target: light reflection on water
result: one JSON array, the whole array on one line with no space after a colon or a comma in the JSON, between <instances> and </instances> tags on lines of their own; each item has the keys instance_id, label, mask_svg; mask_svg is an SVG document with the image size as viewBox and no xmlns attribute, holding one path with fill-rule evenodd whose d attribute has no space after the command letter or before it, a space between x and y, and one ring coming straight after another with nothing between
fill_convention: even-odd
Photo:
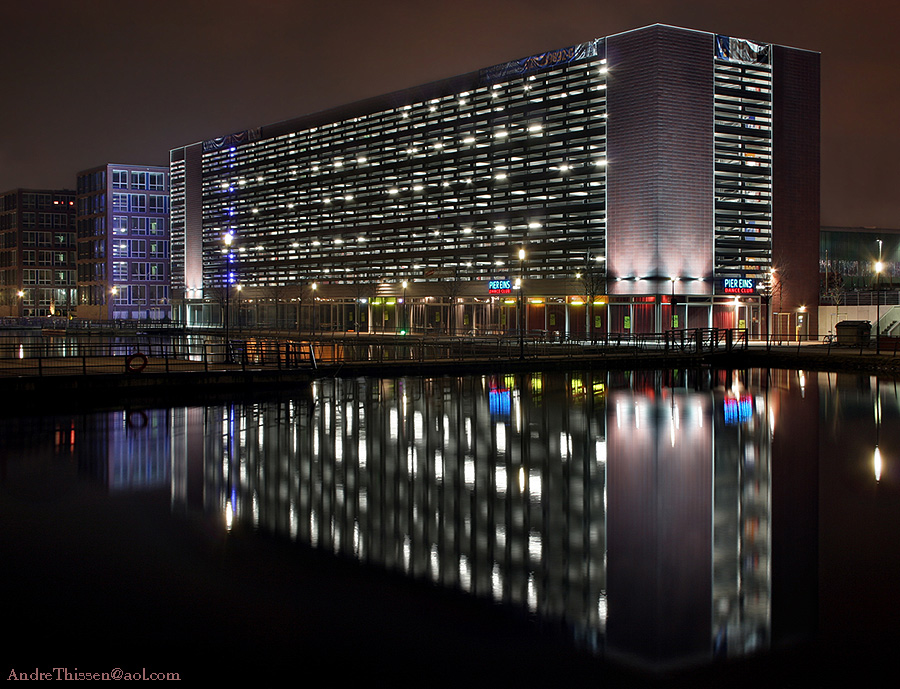
<instances>
[{"instance_id":1,"label":"light reflection on water","mask_svg":"<svg viewBox=\"0 0 900 689\"><path fill-rule=\"evenodd\" d=\"M493 377L322 380L291 400L90 415L58 428L57 443L73 443L85 460L79 465L116 492L166 486L175 511L199 509L220 515L223 530L245 525L530 612L539 620L564 629L573 643L592 652L663 666L763 651L787 640L871 625L870 606L854 605L847 588L864 579L869 587L890 586L882 571L897 563L897 553L878 549L883 532L898 525L898 391L896 385L854 375L755 370L750 372L521 374ZM846 511L865 500L883 523L862 525ZM857 562L843 550L848 532L863 560Z\"/></svg>"}]
</instances>

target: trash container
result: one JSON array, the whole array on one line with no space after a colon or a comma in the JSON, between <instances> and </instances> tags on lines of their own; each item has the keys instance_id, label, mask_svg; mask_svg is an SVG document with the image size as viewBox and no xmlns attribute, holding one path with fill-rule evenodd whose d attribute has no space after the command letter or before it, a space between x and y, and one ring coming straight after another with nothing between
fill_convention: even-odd
<instances>
[{"instance_id":1,"label":"trash container","mask_svg":"<svg viewBox=\"0 0 900 689\"><path fill-rule=\"evenodd\" d=\"M840 321L835 325L836 339L837 344L842 345L850 345L863 346L868 344L870 340L872 324L868 321L848 321Z\"/></svg>"}]
</instances>

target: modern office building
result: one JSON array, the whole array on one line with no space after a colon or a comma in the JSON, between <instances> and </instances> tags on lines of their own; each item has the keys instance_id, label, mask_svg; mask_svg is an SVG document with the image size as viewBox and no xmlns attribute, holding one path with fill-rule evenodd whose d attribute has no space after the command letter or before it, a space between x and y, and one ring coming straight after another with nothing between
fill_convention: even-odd
<instances>
[{"instance_id":1,"label":"modern office building","mask_svg":"<svg viewBox=\"0 0 900 689\"><path fill-rule=\"evenodd\" d=\"M167 168L141 165L108 164L78 173L77 184L77 247L78 317L94 319L161 319L169 316L169 189Z\"/></svg>"},{"instance_id":2,"label":"modern office building","mask_svg":"<svg viewBox=\"0 0 900 689\"><path fill-rule=\"evenodd\" d=\"M900 228L872 227L844 227L826 226L821 228L820 241L820 287L819 334L836 334L835 326L842 321L852 320L869 321L872 325L871 334L892 337L900 337Z\"/></svg>"},{"instance_id":3,"label":"modern office building","mask_svg":"<svg viewBox=\"0 0 900 689\"><path fill-rule=\"evenodd\" d=\"M67 316L73 313L75 302L75 192L71 190L46 190L16 189L0 195L0 316L14 317L27 316Z\"/></svg>"},{"instance_id":4,"label":"modern office building","mask_svg":"<svg viewBox=\"0 0 900 689\"><path fill-rule=\"evenodd\" d=\"M646 332L689 327L744 327L759 335L769 327L787 332L816 332L818 289L819 177L819 54L813 52L662 25L653 25L319 113L185 146L172 151L172 286L179 319L216 322L228 305L242 318L259 315L259 300L291 305L294 323L339 329L481 332L544 331L568 334Z\"/></svg>"}]
</instances>

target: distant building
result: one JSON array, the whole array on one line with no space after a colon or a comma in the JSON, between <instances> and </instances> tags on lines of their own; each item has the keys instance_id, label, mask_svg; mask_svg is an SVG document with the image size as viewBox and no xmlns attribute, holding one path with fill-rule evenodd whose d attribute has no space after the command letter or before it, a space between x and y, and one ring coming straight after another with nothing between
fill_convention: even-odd
<instances>
[{"instance_id":1,"label":"distant building","mask_svg":"<svg viewBox=\"0 0 900 689\"><path fill-rule=\"evenodd\" d=\"M873 333L900 338L900 228L827 226L820 229L820 289L819 334L834 333L836 324L845 320L870 321Z\"/></svg>"},{"instance_id":2,"label":"distant building","mask_svg":"<svg viewBox=\"0 0 900 689\"><path fill-rule=\"evenodd\" d=\"M894 228L825 226L821 228L820 243L820 272L822 276L823 295L827 293L827 288L838 288L848 291L875 291L878 281L884 291L896 290L900 282L900 229ZM880 276L876 276L876 265L879 260L884 264Z\"/></svg>"},{"instance_id":3,"label":"distant building","mask_svg":"<svg viewBox=\"0 0 900 689\"><path fill-rule=\"evenodd\" d=\"M172 278L179 314L188 321L217 320L228 303L239 311L260 300L291 305L295 324L347 329L478 332L559 331L573 337L602 333L633 333L716 326L797 334L816 333L818 289L819 181L819 53L663 25L653 25L310 115L172 150Z\"/></svg>"},{"instance_id":4,"label":"distant building","mask_svg":"<svg viewBox=\"0 0 900 689\"><path fill-rule=\"evenodd\" d=\"M46 190L16 189L0 195L0 316L67 316L73 314L75 302L75 190Z\"/></svg>"},{"instance_id":5,"label":"distant building","mask_svg":"<svg viewBox=\"0 0 900 689\"><path fill-rule=\"evenodd\" d=\"M77 173L77 261L78 317L94 319L161 319L169 316L169 176L167 167L110 164Z\"/></svg>"}]
</instances>

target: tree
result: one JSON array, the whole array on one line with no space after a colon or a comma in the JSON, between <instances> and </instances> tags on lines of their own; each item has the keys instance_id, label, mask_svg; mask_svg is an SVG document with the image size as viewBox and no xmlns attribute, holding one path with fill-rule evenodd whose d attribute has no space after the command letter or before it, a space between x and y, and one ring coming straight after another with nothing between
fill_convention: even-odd
<instances>
[{"instance_id":1,"label":"tree","mask_svg":"<svg viewBox=\"0 0 900 689\"><path fill-rule=\"evenodd\" d=\"M840 307L844 302L846 294L846 290L844 284L844 277L835 269L833 269L832 261L828 260L826 251L826 270L822 288L822 292L825 296L835 307L835 324L840 320Z\"/></svg>"},{"instance_id":2,"label":"tree","mask_svg":"<svg viewBox=\"0 0 900 689\"><path fill-rule=\"evenodd\" d=\"M301 282L303 281L297 283L296 290L298 306L297 311L297 325L298 333L302 333L304 330L304 323L303 310L304 302L311 301L310 298L312 290L312 282ZM308 324L310 319L306 319Z\"/></svg>"},{"instance_id":3,"label":"tree","mask_svg":"<svg viewBox=\"0 0 900 689\"><path fill-rule=\"evenodd\" d=\"M456 335L456 303L462 291L463 285L459 279L459 271L458 267L442 269L439 275L439 288L443 296L445 296L449 302L449 334Z\"/></svg>"},{"instance_id":4,"label":"tree","mask_svg":"<svg viewBox=\"0 0 900 689\"><path fill-rule=\"evenodd\" d=\"M293 288L287 285L271 285L263 289L267 299L274 302L274 315L273 324L276 328L283 325L284 318L279 317L284 315L279 313L281 310L281 304L288 299Z\"/></svg>"},{"instance_id":5,"label":"tree","mask_svg":"<svg viewBox=\"0 0 900 689\"><path fill-rule=\"evenodd\" d=\"M598 297L606 294L607 286L607 278L605 262L605 258L601 256L592 256L590 251L586 251L584 266L576 275L581 293L585 300L586 306L585 310L586 332L590 334L591 343L595 341L595 334L593 325L594 313L594 303Z\"/></svg>"},{"instance_id":6,"label":"tree","mask_svg":"<svg viewBox=\"0 0 900 689\"><path fill-rule=\"evenodd\" d=\"M364 275L360 275L353 281L354 293L354 328L358 335L361 329L360 322L360 314L363 307L364 299L366 305L371 304L377 294L377 288L378 282L366 280ZM384 311L385 305L382 303L382 317L381 315L382 327L384 322ZM374 332L374 324L373 322L371 325Z\"/></svg>"}]
</instances>

